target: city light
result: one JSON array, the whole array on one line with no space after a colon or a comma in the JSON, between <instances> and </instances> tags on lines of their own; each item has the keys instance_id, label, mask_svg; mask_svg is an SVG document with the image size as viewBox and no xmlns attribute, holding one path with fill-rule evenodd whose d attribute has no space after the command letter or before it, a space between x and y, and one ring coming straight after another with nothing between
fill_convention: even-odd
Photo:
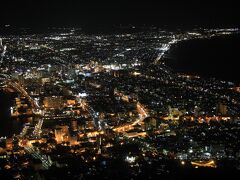
<instances>
[{"instance_id":1,"label":"city light","mask_svg":"<svg viewBox=\"0 0 240 180\"><path fill-rule=\"evenodd\" d=\"M138 179L145 178L159 179L178 175L212 171L221 172L225 167L235 170L239 169L239 139L240 111L239 84L226 79L204 76L195 72L179 71L171 63L180 63L181 48L190 46L190 50L183 50L183 54L194 51L194 44L200 42L210 45L214 41L230 39L239 35L239 29L235 28L224 29L220 28L211 29L197 28L190 30L183 29L169 30L156 27L148 28L137 28L122 26L118 31L109 33L88 33L80 28L50 28L44 32L34 33L27 29L23 28L21 33L15 33L8 35L0 34L0 103L1 107L0 116L0 149L0 178L3 171L11 179L28 179L42 177L46 180L56 176L56 179L87 179L98 178L102 179L127 178ZM219 67L217 62L213 67ZM190 62L195 62L194 57ZM196 52L195 57L200 56Z\"/></svg>"}]
</instances>

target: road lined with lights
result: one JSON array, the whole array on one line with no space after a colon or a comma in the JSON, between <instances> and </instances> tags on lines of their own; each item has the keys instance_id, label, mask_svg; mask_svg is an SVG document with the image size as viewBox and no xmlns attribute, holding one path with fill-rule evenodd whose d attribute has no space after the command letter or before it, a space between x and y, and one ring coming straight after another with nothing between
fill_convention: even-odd
<instances>
[{"instance_id":1,"label":"road lined with lights","mask_svg":"<svg viewBox=\"0 0 240 180\"><path fill-rule=\"evenodd\" d=\"M138 102L137 105L137 109L139 113L139 118L138 118L133 122L129 124L126 124L115 128L112 130L118 133L120 133L128 131L134 129L134 126L138 124L141 124L145 118L147 118L149 116L147 111L143 106L143 105ZM142 135L141 133L140 135Z\"/></svg>"}]
</instances>

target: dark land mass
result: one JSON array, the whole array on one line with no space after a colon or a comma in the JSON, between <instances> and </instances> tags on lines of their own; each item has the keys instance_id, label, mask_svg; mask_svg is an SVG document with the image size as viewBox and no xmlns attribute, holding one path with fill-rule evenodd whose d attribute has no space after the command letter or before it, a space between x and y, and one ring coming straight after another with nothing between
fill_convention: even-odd
<instances>
[{"instance_id":1,"label":"dark land mass","mask_svg":"<svg viewBox=\"0 0 240 180\"><path fill-rule=\"evenodd\" d=\"M13 100L16 95L15 93L7 93L0 90L0 137L3 136L11 137L13 134L17 134L21 131L22 125L22 123L14 118L11 118L10 112L10 108L13 104Z\"/></svg>"}]
</instances>

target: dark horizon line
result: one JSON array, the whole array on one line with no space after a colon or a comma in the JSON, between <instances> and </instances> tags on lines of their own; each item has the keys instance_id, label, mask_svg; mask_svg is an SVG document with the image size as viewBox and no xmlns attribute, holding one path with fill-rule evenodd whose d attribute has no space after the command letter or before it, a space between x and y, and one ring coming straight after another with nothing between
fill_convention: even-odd
<instances>
[{"instance_id":1,"label":"dark horizon line","mask_svg":"<svg viewBox=\"0 0 240 180\"><path fill-rule=\"evenodd\" d=\"M198 28L240 28L240 23L238 24L231 24L233 23L225 24L207 24L209 23L203 24L187 24L183 23L177 24L169 24L149 23L119 23L113 24L107 23L87 24L82 23L82 24L77 23L73 24L60 24L56 23L56 24L51 23L43 24L35 24L29 23L25 24L9 23L3 23L5 24L0 24L0 28L24 28L28 29L28 28L32 29L39 28L152 28L165 29L163 28L169 29L167 28L176 29L183 29L187 28L191 29Z\"/></svg>"}]
</instances>

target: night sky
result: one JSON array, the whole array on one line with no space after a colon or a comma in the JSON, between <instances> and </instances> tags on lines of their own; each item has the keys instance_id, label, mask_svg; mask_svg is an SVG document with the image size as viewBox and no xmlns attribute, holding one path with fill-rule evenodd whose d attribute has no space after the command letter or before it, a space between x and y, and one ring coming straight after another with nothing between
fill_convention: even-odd
<instances>
[{"instance_id":1,"label":"night sky","mask_svg":"<svg viewBox=\"0 0 240 180\"><path fill-rule=\"evenodd\" d=\"M88 26L93 27L96 25L118 25L120 24L127 25L131 24L136 25L156 25L161 26L166 25L174 27L189 26L197 25L204 26L238 26L240 22L240 15L238 12L238 8L237 1L229 0L222 2L218 1L203 1L199 0L189 1L181 0L177 1L165 0L146 0L142 1L130 0L114 0L110 1L106 0L68 0L64 1L54 0L6 0L1 3L1 22L0 20L1 25L6 24L14 25L23 27L30 26L36 27L39 26Z\"/></svg>"}]
</instances>

